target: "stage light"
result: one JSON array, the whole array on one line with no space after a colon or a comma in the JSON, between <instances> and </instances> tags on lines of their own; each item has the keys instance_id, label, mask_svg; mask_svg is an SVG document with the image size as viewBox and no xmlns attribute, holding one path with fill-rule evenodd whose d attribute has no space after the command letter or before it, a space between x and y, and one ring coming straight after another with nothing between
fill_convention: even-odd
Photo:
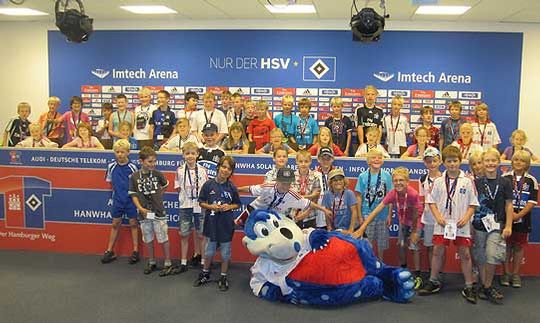
<instances>
[{"instance_id":1,"label":"stage light","mask_svg":"<svg viewBox=\"0 0 540 323\"><path fill-rule=\"evenodd\" d=\"M88 17L85 13L83 4L81 0L57 0L55 4L56 25L67 38L68 41L79 43L87 41L93 30L93 19ZM74 3L78 6L76 8L70 7L70 3Z\"/></svg>"},{"instance_id":2,"label":"stage light","mask_svg":"<svg viewBox=\"0 0 540 323\"><path fill-rule=\"evenodd\" d=\"M351 7L351 19L350 24L353 35L353 40L358 40L364 42L378 41L384 30L385 22L385 18L389 18L386 12L385 0L381 0L380 7L385 10L382 16L376 12L373 8L366 7L358 11L356 4L356 0L353 0L353 3ZM353 7L356 11L356 14L352 15Z\"/></svg>"}]
</instances>

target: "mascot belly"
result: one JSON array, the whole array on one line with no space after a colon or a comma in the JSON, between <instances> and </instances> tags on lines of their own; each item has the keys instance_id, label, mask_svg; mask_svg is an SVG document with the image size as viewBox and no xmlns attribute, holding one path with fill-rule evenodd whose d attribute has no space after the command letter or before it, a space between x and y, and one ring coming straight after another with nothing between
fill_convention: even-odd
<instances>
[{"instance_id":1,"label":"mascot belly","mask_svg":"<svg viewBox=\"0 0 540 323\"><path fill-rule=\"evenodd\" d=\"M283 217L272 211L258 209L247 218L244 230L246 235L242 241L250 252L259 257L251 269L252 275L250 283L254 295L272 301L281 301L296 304L327 306L345 305L354 302L383 298L396 302L408 302L414 295L412 275L405 269L386 266L375 257L367 241L355 239L337 232L329 232L322 230L301 230L292 220Z\"/></svg>"}]
</instances>

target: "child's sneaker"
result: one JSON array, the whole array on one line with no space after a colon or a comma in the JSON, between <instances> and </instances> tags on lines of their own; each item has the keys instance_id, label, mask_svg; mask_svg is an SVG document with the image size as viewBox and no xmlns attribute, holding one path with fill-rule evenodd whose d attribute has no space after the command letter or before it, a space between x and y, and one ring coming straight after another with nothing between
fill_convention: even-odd
<instances>
[{"instance_id":1,"label":"child's sneaker","mask_svg":"<svg viewBox=\"0 0 540 323\"><path fill-rule=\"evenodd\" d=\"M522 286L522 284L520 276L516 274L513 274L511 280L512 287L517 288L521 288Z\"/></svg>"},{"instance_id":2,"label":"child's sneaker","mask_svg":"<svg viewBox=\"0 0 540 323\"><path fill-rule=\"evenodd\" d=\"M210 281L210 276L209 272L207 272L201 271L198 278L194 283L193 285L194 287L198 287L207 283Z\"/></svg>"},{"instance_id":3,"label":"child's sneaker","mask_svg":"<svg viewBox=\"0 0 540 323\"><path fill-rule=\"evenodd\" d=\"M111 262L115 260L118 257L113 253L115 252L110 251L106 251L101 259L101 263L106 264Z\"/></svg>"},{"instance_id":4,"label":"child's sneaker","mask_svg":"<svg viewBox=\"0 0 540 323\"><path fill-rule=\"evenodd\" d=\"M190 263L191 266L196 268L201 266L201 262L202 258L200 254L198 255L194 255L191 260Z\"/></svg>"},{"instance_id":5,"label":"child's sneaker","mask_svg":"<svg viewBox=\"0 0 540 323\"><path fill-rule=\"evenodd\" d=\"M218 282L218 286L220 291L227 291L229 287L228 282L227 276L223 275L222 274Z\"/></svg>"},{"instance_id":6,"label":"child's sneaker","mask_svg":"<svg viewBox=\"0 0 540 323\"><path fill-rule=\"evenodd\" d=\"M160 270L159 276L162 277L168 276L174 273L174 267L171 265L167 265L169 266L164 266L161 271Z\"/></svg>"},{"instance_id":7,"label":"child's sneaker","mask_svg":"<svg viewBox=\"0 0 540 323\"><path fill-rule=\"evenodd\" d=\"M504 274L500 276L499 282L501 286L505 286L506 287L510 286L510 275L506 274Z\"/></svg>"},{"instance_id":8,"label":"child's sneaker","mask_svg":"<svg viewBox=\"0 0 540 323\"><path fill-rule=\"evenodd\" d=\"M143 271L145 275L151 274L153 272L157 270L157 266L158 265L154 264L147 263Z\"/></svg>"},{"instance_id":9,"label":"child's sneaker","mask_svg":"<svg viewBox=\"0 0 540 323\"><path fill-rule=\"evenodd\" d=\"M187 270L188 272L188 268L187 265L182 264L178 267L175 267L173 271L174 276L175 275L186 272Z\"/></svg>"},{"instance_id":10,"label":"child's sneaker","mask_svg":"<svg viewBox=\"0 0 540 323\"><path fill-rule=\"evenodd\" d=\"M433 294L438 293L441 289L441 284L437 282L434 282L430 280L428 280L424 285L418 292L418 293L420 296L424 296Z\"/></svg>"},{"instance_id":11,"label":"child's sneaker","mask_svg":"<svg viewBox=\"0 0 540 323\"><path fill-rule=\"evenodd\" d=\"M477 303L477 295L476 290L472 287L465 287L461 292L462 296L469 302L475 304Z\"/></svg>"},{"instance_id":12,"label":"child's sneaker","mask_svg":"<svg viewBox=\"0 0 540 323\"><path fill-rule=\"evenodd\" d=\"M477 296L479 299L486 300L488 299L487 295L485 293L484 289L482 285L474 282L473 287L476 291Z\"/></svg>"},{"instance_id":13,"label":"child's sneaker","mask_svg":"<svg viewBox=\"0 0 540 323\"><path fill-rule=\"evenodd\" d=\"M494 304L500 305L501 304L502 304L503 299L503 295L495 288L492 286L488 288L484 288L484 292L487 297L488 300Z\"/></svg>"},{"instance_id":14,"label":"child's sneaker","mask_svg":"<svg viewBox=\"0 0 540 323\"><path fill-rule=\"evenodd\" d=\"M423 287L424 282L423 281L422 277L419 275L417 275L414 279L414 289L417 290L418 290Z\"/></svg>"},{"instance_id":15,"label":"child's sneaker","mask_svg":"<svg viewBox=\"0 0 540 323\"><path fill-rule=\"evenodd\" d=\"M133 251L133 252L129 259L128 258L128 263L131 264L135 264L139 262L140 260L139 252L135 251Z\"/></svg>"}]
</instances>

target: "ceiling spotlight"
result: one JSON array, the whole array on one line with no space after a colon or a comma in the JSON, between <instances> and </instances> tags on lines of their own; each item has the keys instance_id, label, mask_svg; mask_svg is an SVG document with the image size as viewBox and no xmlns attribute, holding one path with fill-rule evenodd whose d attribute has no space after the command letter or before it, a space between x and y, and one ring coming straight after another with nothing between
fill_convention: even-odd
<instances>
[{"instance_id":1,"label":"ceiling spotlight","mask_svg":"<svg viewBox=\"0 0 540 323\"><path fill-rule=\"evenodd\" d=\"M358 11L356 0L353 0L353 3L351 7L351 19L350 24L353 35L353 40L358 40L364 42L378 41L384 29L385 23L385 18L389 18L389 16L386 12L385 0L380 0L380 7L384 10L384 14L382 16L376 12L373 8L366 7ZM353 16L353 7L357 11Z\"/></svg>"},{"instance_id":2,"label":"ceiling spotlight","mask_svg":"<svg viewBox=\"0 0 540 323\"><path fill-rule=\"evenodd\" d=\"M56 21L56 25L67 38L68 41L79 43L87 41L93 30L93 19L88 17L85 13L83 4L81 0L56 0L55 7ZM74 3L78 6L75 8L69 7L69 3Z\"/></svg>"}]
</instances>

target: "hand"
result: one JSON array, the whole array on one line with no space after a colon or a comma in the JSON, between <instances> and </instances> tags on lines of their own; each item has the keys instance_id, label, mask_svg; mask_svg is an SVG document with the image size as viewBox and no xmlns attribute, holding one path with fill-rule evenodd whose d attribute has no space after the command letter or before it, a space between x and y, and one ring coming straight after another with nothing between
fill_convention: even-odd
<instances>
[{"instance_id":1,"label":"hand","mask_svg":"<svg viewBox=\"0 0 540 323\"><path fill-rule=\"evenodd\" d=\"M341 233L345 235L352 235L353 231L349 230L341 230Z\"/></svg>"},{"instance_id":2,"label":"hand","mask_svg":"<svg viewBox=\"0 0 540 323\"><path fill-rule=\"evenodd\" d=\"M512 216L512 217L514 221L519 219L518 213L516 213L514 212Z\"/></svg>"},{"instance_id":3,"label":"hand","mask_svg":"<svg viewBox=\"0 0 540 323\"><path fill-rule=\"evenodd\" d=\"M444 227L446 224L446 223L445 219L439 216L440 217L436 216L435 215L436 222L440 225Z\"/></svg>"},{"instance_id":4,"label":"hand","mask_svg":"<svg viewBox=\"0 0 540 323\"><path fill-rule=\"evenodd\" d=\"M298 211L294 216L294 220L297 222L302 220L306 218L308 216L308 212L310 211Z\"/></svg>"},{"instance_id":5,"label":"hand","mask_svg":"<svg viewBox=\"0 0 540 323\"><path fill-rule=\"evenodd\" d=\"M503 238L505 238L505 239L511 236L512 232L512 228L510 227L505 227L502 233Z\"/></svg>"},{"instance_id":6,"label":"hand","mask_svg":"<svg viewBox=\"0 0 540 323\"><path fill-rule=\"evenodd\" d=\"M151 211L150 210L143 208L141 208L138 210L141 215L144 219L146 219L147 213Z\"/></svg>"},{"instance_id":7,"label":"hand","mask_svg":"<svg viewBox=\"0 0 540 323\"><path fill-rule=\"evenodd\" d=\"M469 222L465 220L467 219L462 218L462 219L459 220L456 225L457 225L458 228L462 228L464 226Z\"/></svg>"},{"instance_id":8,"label":"hand","mask_svg":"<svg viewBox=\"0 0 540 323\"><path fill-rule=\"evenodd\" d=\"M387 226L390 226L392 223L392 218L393 217L389 216L387 218Z\"/></svg>"},{"instance_id":9,"label":"hand","mask_svg":"<svg viewBox=\"0 0 540 323\"><path fill-rule=\"evenodd\" d=\"M416 244L418 242L419 238L419 236L416 231L415 231L410 234L410 239L411 243Z\"/></svg>"},{"instance_id":10,"label":"hand","mask_svg":"<svg viewBox=\"0 0 540 323\"><path fill-rule=\"evenodd\" d=\"M325 209L324 212L327 217L332 218L333 218L333 212L331 210L327 209Z\"/></svg>"},{"instance_id":11,"label":"hand","mask_svg":"<svg viewBox=\"0 0 540 323\"><path fill-rule=\"evenodd\" d=\"M363 236L365 231L365 227L362 225L358 230L352 233L352 237L356 239L364 237Z\"/></svg>"}]
</instances>

